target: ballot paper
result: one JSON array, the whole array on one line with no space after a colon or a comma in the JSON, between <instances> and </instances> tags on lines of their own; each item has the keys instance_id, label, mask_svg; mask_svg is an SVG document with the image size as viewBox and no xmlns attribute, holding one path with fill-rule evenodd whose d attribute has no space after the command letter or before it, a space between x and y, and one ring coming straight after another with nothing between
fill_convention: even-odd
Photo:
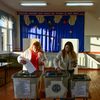
<instances>
[{"instance_id":1,"label":"ballot paper","mask_svg":"<svg viewBox=\"0 0 100 100\"><path fill-rule=\"evenodd\" d=\"M26 70L30 73L34 73L32 72L36 71L36 69L34 65L29 61L31 60L26 59L26 61L27 63L23 65L23 70Z\"/></svg>"}]
</instances>

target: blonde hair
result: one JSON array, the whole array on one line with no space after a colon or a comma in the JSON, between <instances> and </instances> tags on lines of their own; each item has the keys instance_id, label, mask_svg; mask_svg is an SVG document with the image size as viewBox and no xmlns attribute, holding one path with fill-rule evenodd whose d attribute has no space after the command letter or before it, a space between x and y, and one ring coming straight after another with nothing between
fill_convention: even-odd
<instances>
[{"instance_id":1,"label":"blonde hair","mask_svg":"<svg viewBox=\"0 0 100 100\"><path fill-rule=\"evenodd\" d=\"M34 49L33 48L33 45L35 45L37 51L39 52L43 52L41 45L39 41L33 41L30 46L29 49L30 50Z\"/></svg>"}]
</instances>

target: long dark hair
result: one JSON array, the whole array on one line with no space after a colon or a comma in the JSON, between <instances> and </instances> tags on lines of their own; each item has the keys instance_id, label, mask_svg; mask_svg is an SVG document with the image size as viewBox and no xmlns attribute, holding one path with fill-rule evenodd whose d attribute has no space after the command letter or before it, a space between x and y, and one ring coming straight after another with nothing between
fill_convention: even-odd
<instances>
[{"instance_id":1,"label":"long dark hair","mask_svg":"<svg viewBox=\"0 0 100 100\"><path fill-rule=\"evenodd\" d=\"M66 52L65 48L67 44L69 47L69 54L72 58L76 59L75 58L77 59L76 52L75 54L74 48L72 42L68 41L69 42L66 42L62 51L62 55L64 59L65 57L66 53L65 55Z\"/></svg>"}]
</instances>

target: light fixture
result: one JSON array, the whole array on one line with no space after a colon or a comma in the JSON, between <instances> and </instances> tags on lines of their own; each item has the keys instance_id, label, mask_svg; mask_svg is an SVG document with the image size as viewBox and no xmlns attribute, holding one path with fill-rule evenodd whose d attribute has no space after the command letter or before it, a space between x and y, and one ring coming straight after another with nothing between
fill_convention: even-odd
<instances>
[{"instance_id":1,"label":"light fixture","mask_svg":"<svg viewBox=\"0 0 100 100\"><path fill-rule=\"evenodd\" d=\"M68 1L70 2L66 2L65 5L68 6L93 6L95 4L93 2L89 1L80 1L82 2L78 1Z\"/></svg>"},{"instance_id":2,"label":"light fixture","mask_svg":"<svg viewBox=\"0 0 100 100\"><path fill-rule=\"evenodd\" d=\"M43 1L21 1L20 4L22 6L47 6L47 3Z\"/></svg>"}]
</instances>

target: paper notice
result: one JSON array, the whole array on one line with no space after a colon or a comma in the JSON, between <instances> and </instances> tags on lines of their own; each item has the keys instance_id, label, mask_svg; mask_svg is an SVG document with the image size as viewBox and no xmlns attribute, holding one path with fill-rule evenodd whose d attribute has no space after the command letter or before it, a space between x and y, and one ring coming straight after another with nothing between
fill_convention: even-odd
<instances>
[{"instance_id":1,"label":"paper notice","mask_svg":"<svg viewBox=\"0 0 100 100\"><path fill-rule=\"evenodd\" d=\"M31 61L27 59L26 62L28 63L24 64L24 68L26 68L29 73L33 73L36 69L34 65L30 62Z\"/></svg>"}]
</instances>

